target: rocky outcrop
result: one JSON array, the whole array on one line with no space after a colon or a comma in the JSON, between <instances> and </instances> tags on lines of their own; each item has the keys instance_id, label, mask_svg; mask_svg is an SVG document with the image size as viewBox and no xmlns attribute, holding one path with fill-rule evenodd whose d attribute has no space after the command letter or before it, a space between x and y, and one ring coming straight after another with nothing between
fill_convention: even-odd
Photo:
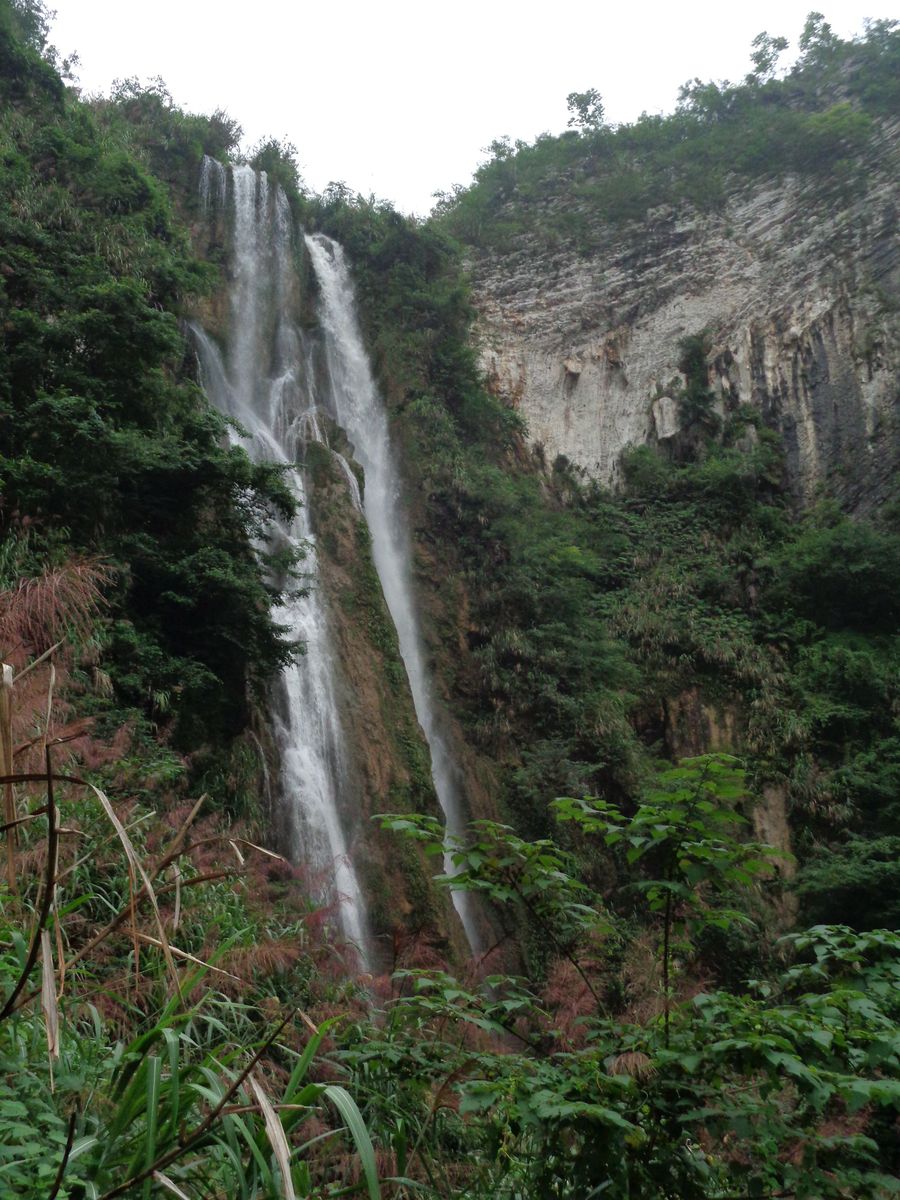
<instances>
[{"instance_id":1,"label":"rocky outcrop","mask_svg":"<svg viewBox=\"0 0 900 1200\"><path fill-rule=\"evenodd\" d=\"M679 339L705 331L709 334L709 376L722 413L750 403L783 438L790 485L798 502L810 503L821 489L836 496L851 510L870 509L885 497L898 459L898 370L900 363L900 284L896 180L900 174L900 125L885 126L856 179L836 181L822 176L765 181L732 194L718 211L706 214L686 207L655 209L644 221L604 227L598 214L591 256L522 236L511 253L484 253L472 263L475 299L480 315L481 358L491 385L523 413L532 442L542 444L548 463L561 453L607 485L617 482L621 452L629 445L669 440L678 433ZM545 202L560 211L577 204L558 195Z\"/></svg>"}]
</instances>

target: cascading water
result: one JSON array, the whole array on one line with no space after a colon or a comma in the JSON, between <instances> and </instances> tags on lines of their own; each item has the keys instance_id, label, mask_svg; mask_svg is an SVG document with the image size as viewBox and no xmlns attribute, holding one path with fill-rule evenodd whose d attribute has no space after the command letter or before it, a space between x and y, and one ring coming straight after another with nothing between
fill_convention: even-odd
<instances>
[{"instance_id":1,"label":"cascading water","mask_svg":"<svg viewBox=\"0 0 900 1200\"><path fill-rule=\"evenodd\" d=\"M345 431L365 475L363 506L371 535L373 559L397 633L400 650L406 669L416 713L430 749L433 781L449 834L460 835L465 827L456 766L440 728L439 717L426 666L412 590L409 538L400 503L400 481L391 445L386 411L374 381L358 324L353 286L340 245L323 235L317 234L305 238L320 287L320 321L325 337L325 353L335 418ZM484 948L470 895L461 891L453 893L454 904L473 952L480 953ZM453 865L447 861L444 868L451 874Z\"/></svg>"},{"instance_id":2,"label":"cascading water","mask_svg":"<svg viewBox=\"0 0 900 1200\"><path fill-rule=\"evenodd\" d=\"M255 460L286 464L286 481L300 505L293 520L272 523L271 548L288 547L303 554L309 588L306 596L289 592L272 614L306 649L301 659L283 670L273 708L273 731L280 758L280 786L290 818L293 857L329 878L331 895L340 898L340 919L346 938L357 946L364 967L368 965L368 932L362 893L351 861L341 816L340 798L346 791L346 765L326 607L317 585L315 541L310 524L302 473L295 464L305 442L323 440L304 366L309 356L289 315L293 274L291 247L293 232L287 200L280 188L270 189L266 175L243 165L231 168L233 227L231 314L227 360L204 331L194 326L203 386L213 405L237 421L248 436L232 435ZM205 208L225 204L228 180L224 166L207 157L201 179L201 202Z\"/></svg>"}]
</instances>

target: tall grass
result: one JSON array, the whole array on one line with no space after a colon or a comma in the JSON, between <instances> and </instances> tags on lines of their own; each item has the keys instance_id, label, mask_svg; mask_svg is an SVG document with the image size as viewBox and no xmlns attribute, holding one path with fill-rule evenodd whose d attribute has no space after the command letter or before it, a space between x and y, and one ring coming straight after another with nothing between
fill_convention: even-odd
<instances>
[{"instance_id":1,"label":"tall grass","mask_svg":"<svg viewBox=\"0 0 900 1200\"><path fill-rule=\"evenodd\" d=\"M0 828L8 843L10 876L0 896L0 1192L36 1200L169 1196L254 1200L363 1193L373 1200L381 1195L374 1149L354 1098L329 1077L321 1052L334 1020L316 1024L298 1008L269 996L264 1017L257 986L220 964L229 950L229 934L210 959L174 943L187 908L194 928L215 920L215 907L203 913L204 886L238 870L198 871L191 852L199 845L234 843L234 830L193 838L203 797L164 846L149 855L151 818L116 802L87 777L55 771L53 758L60 748L47 722L44 771L3 771L0 786L21 791ZM239 860L270 853L243 839ZM226 995L216 987L221 978L239 995Z\"/></svg>"}]
</instances>

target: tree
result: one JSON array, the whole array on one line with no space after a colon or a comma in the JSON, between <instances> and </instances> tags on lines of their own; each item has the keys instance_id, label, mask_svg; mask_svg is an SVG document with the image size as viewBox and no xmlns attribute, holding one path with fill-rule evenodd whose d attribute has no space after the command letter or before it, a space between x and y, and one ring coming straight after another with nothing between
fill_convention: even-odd
<instances>
[{"instance_id":1,"label":"tree","mask_svg":"<svg viewBox=\"0 0 900 1200\"><path fill-rule=\"evenodd\" d=\"M499 824L477 822L468 845L453 837L445 842L437 820L407 815L380 818L386 826L425 845L429 854L449 854L455 869L441 877L443 886L477 892L501 909L522 907L539 917L541 934L571 961L583 952L582 967L601 987L603 1003L565 1029L559 986L535 996L515 976L491 975L478 988L440 971L401 972L404 992L391 1003L380 1033L344 1055L355 1078L368 1079L372 1063L416 1063L406 1086L394 1070L389 1080L377 1079L372 1091L391 1086L394 1105L418 1132L415 1152L435 1157L428 1174L449 1169L464 1145L474 1168L466 1196L508 1200L582 1200L590 1196L627 1196L637 1200L790 1197L794 1200L882 1200L893 1192L893 1115L900 1097L896 1046L889 1034L895 1023L899 940L888 930L859 935L846 928L821 926L783 940L788 966L768 980L744 980L740 992L705 991L636 1022L613 1014L614 991L608 990L615 940L604 939L605 955L588 963L593 937L610 927L600 900L572 873L577 862L547 839L526 843ZM597 837L643 871L631 884L647 896L652 917L663 915L665 943L677 923L690 930L748 918L726 906L769 869L770 850L739 839L734 805L747 792L738 761L713 754L663 769L652 779L633 815L598 800L556 800L557 817L578 824L589 846ZM454 1122L437 1126L435 1093ZM458 1107L443 1099L452 1090L460 1095Z\"/></svg>"},{"instance_id":2,"label":"tree","mask_svg":"<svg viewBox=\"0 0 900 1200\"><path fill-rule=\"evenodd\" d=\"M722 928L747 919L738 909L715 903L752 884L754 877L769 870L769 859L777 852L766 846L741 840L734 831L746 822L731 806L746 793L744 774L735 758L722 754L684 760L675 767L660 772L632 818L610 803L593 799L559 799L553 804L559 820L576 822L586 834L602 837L608 847L624 844L629 866L647 858L656 876L635 885L646 894L651 912L663 914L662 962L665 1039L668 1046L670 1025L672 942L675 925L679 918L692 932L711 924Z\"/></svg>"},{"instance_id":3,"label":"tree","mask_svg":"<svg viewBox=\"0 0 900 1200\"><path fill-rule=\"evenodd\" d=\"M753 39L751 59L755 69L748 77L748 83L764 83L773 77L779 56L788 48L788 40L783 37L772 37L764 30Z\"/></svg>"},{"instance_id":4,"label":"tree","mask_svg":"<svg viewBox=\"0 0 900 1200\"><path fill-rule=\"evenodd\" d=\"M799 40L801 54L799 65L803 67L810 66L824 67L833 61L841 45L840 39L835 35L831 26L826 22L822 13L815 11L809 13Z\"/></svg>"},{"instance_id":5,"label":"tree","mask_svg":"<svg viewBox=\"0 0 900 1200\"><path fill-rule=\"evenodd\" d=\"M569 128L575 128L584 133L596 131L603 127L604 108L600 94L596 89L591 88L584 92L572 92L567 97L567 105L570 115L567 124Z\"/></svg>"}]
</instances>

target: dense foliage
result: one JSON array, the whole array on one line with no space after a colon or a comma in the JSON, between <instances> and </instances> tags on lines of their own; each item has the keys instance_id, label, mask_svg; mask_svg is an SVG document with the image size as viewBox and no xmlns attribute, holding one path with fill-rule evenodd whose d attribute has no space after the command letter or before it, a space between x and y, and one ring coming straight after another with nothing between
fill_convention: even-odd
<instances>
[{"instance_id":1,"label":"dense foliage","mask_svg":"<svg viewBox=\"0 0 900 1200\"><path fill-rule=\"evenodd\" d=\"M120 81L109 99L85 106L66 90L46 46L46 16L38 0L0 0L0 431L0 643L16 670L15 714L0 706L0 758L18 767L17 795L5 790L6 877L0 891L0 1190L12 1196L106 1200L137 1196L562 1198L881 1200L897 1192L898 1022L898 865L900 541L888 510L865 523L826 503L800 516L786 506L779 444L752 410L712 411L702 329L680 345L682 433L669 450L633 450L616 496L527 446L520 419L484 387L472 348L470 304L459 250L447 230L489 249L530 228L591 248L588 207L612 221L641 215L652 200L714 204L733 181L772 171L818 171L827 153L839 185L896 97L898 35L887 22L844 44L813 14L793 73L774 79L779 39L757 38L753 74L741 85L688 84L677 114L610 131L597 92L571 93L572 132L497 152L436 222L419 224L336 186L320 198L303 193L290 146L263 140L248 157L282 183L303 222L340 238L354 264L364 325L404 455L426 621L447 706L490 781L497 811L448 845L432 816L383 816L384 829L454 866L442 884L476 894L496 943L484 962L459 969L422 918L421 939L394 938L392 972L358 985L330 913L308 900L300 873L260 846L266 830L224 812L229 794L252 793L262 750L245 740L199 773L154 732L175 733L183 749L224 740L247 726L247 685L262 687L289 651L269 615L272 593L252 544L271 508L291 504L276 473L228 447L225 423L202 402L178 316L218 280L191 252L185 227L201 155L233 156L240 130L223 112L205 119L180 112L161 82ZM550 229L541 204L563 181L578 203ZM788 818L776 853L753 823L759 812Z\"/></svg>"},{"instance_id":2,"label":"dense foliage","mask_svg":"<svg viewBox=\"0 0 900 1200\"><path fill-rule=\"evenodd\" d=\"M0 30L5 48L0 125L0 425L2 433L0 530L20 547L12 572L25 574L68 547L104 557L117 574L116 600L104 638L103 659L121 700L155 717L175 709L185 745L237 732L246 720L245 679L263 682L288 651L268 617L271 597L249 543L273 505L291 505L276 473L226 445L224 422L202 401L178 316L183 299L211 288L216 276L192 255L165 188L108 120L101 124L86 106L70 99L37 48L16 35L24 9L0 4ZM197 142L193 162L198 164L204 144Z\"/></svg>"},{"instance_id":3,"label":"dense foliage","mask_svg":"<svg viewBox=\"0 0 900 1200\"><path fill-rule=\"evenodd\" d=\"M246 829L224 826L169 794L170 819L161 821L140 801L118 806L118 817L94 781L110 775L118 791L136 787L150 765L145 749L130 767L120 759L95 770L82 782L60 774L42 805L32 775L23 809L39 817L24 833L18 854L41 861L41 871L0 888L0 1094L0 1195L39 1199L185 1194L275 1198L332 1194L360 1172L373 1198L378 1196L374 1152L357 1107L338 1080L345 1072L321 1059L332 1021L315 1025L300 1007L334 1004L353 1010L355 989L346 980L349 965L319 934L317 914L282 899L292 870L284 861L245 839ZM360 1157L347 1156L343 1180L334 1185L334 1155L315 1151L323 1138L338 1147L345 1128ZM169 752L165 765L177 779L185 767ZM157 780L153 799L164 793Z\"/></svg>"},{"instance_id":4,"label":"dense foliage","mask_svg":"<svg viewBox=\"0 0 900 1200\"><path fill-rule=\"evenodd\" d=\"M610 496L561 460L547 468L524 451L518 417L483 389L469 338L470 310L457 254L439 230L414 228L386 207L327 196L314 215L356 260L359 292L384 386L391 399L414 490L409 494L421 532L421 568L426 578L436 560L464 610L470 655L442 662L455 708L473 742L498 766L505 811L523 833L547 833L547 802L557 794L594 791L623 800L634 793L654 753L676 751L675 707L696 692L713 717L732 724L759 788L774 787L786 798L804 864L797 892L812 920L851 919L864 927L893 923L896 882L891 851L898 833L892 793L896 772L898 648L896 629L900 544L890 508L874 521L850 520L826 502L799 519L785 504L781 447L753 410L738 408L722 424L710 408L703 335L687 337L682 346L684 432L670 453L642 447L626 458L624 492ZM448 636L459 614L451 610L436 636Z\"/></svg>"},{"instance_id":5,"label":"dense foliage","mask_svg":"<svg viewBox=\"0 0 900 1200\"><path fill-rule=\"evenodd\" d=\"M890 1127L898 1095L895 1031L898 944L895 934L858 935L844 927L819 927L783 940L780 963L767 980L748 981L738 992L683 987L703 928L750 921L745 904L755 882L767 873L766 849L737 836L734 803L744 788L733 761L705 757L658 773L632 818L605 802L557 800L556 816L627 855L636 889L656 921L662 1004L651 1019L629 1020L615 1000L624 972L616 954L628 930L572 871L572 860L550 841L527 843L502 826L481 823L476 841L451 846L457 872L444 883L488 895L503 909L524 905L572 970L560 971L540 995L521 978L493 975L487 992L434 973L413 973L391 1009L381 1043L347 1050L350 1062L397 1064L413 1057L418 1069L393 1102L405 1105L410 1123L435 1122L427 1147L415 1146L432 1182L454 1138L476 1138L481 1154L457 1164L451 1195L582 1198L595 1195L708 1200L730 1196L883 1197L894 1193L896 1165ZM423 1075L439 1093L452 1085L460 1095L459 1111L438 1124L435 1109L423 1114ZM441 832L430 821L386 817L389 825L443 853Z\"/></svg>"},{"instance_id":6,"label":"dense foliage","mask_svg":"<svg viewBox=\"0 0 900 1200\"><path fill-rule=\"evenodd\" d=\"M456 716L494 770L506 824L480 820L468 842L451 845L458 874L444 881L489 899L500 949L515 941L525 977L494 973L486 993L472 977L432 971L401 972L380 1035L367 1028L345 1050L365 1112L391 1141L398 1170L424 1176L434 1193L467 1196L888 1196L893 1189L892 1132L897 1093L892 996L897 966L896 917L895 745L898 713L896 611L900 542L888 510L874 521L849 520L827 502L800 517L786 503L781 447L752 410L736 409L720 421L711 407L703 332L683 339L682 435L668 452L644 447L627 457L623 492L610 496L561 460L549 465L525 451L519 419L485 390L475 370L465 289L455 248L433 226L418 230L383 206L334 194L315 206L315 218L353 254L370 340L406 454L423 581L440 569L444 607L433 615L436 648L463 620L470 654L437 657ZM734 766L702 760L667 770L656 756L684 753L678 713L691 705L747 763L746 781L735 782ZM786 812L799 862L772 866L739 825L762 798ZM443 853L441 829L433 820L402 815L385 825ZM807 933L777 937L796 917L821 923ZM562 794L604 798L549 804Z\"/></svg>"}]
</instances>

